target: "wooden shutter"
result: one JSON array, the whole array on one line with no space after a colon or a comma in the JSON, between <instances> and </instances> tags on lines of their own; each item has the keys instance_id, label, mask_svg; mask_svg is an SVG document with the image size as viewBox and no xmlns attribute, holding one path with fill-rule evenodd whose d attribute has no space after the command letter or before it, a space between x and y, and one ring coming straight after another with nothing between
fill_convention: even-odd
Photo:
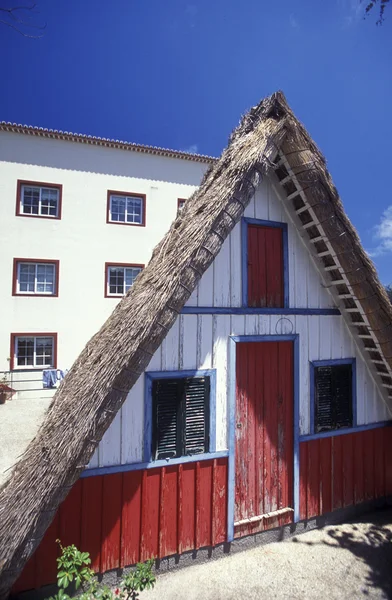
<instances>
[{"instance_id":1,"label":"wooden shutter","mask_svg":"<svg viewBox=\"0 0 392 600\"><path fill-rule=\"evenodd\" d=\"M153 443L153 458L160 459L181 456L181 447L180 430L179 426L182 390L182 384L181 380L175 379L162 379L153 381L153 410L154 420Z\"/></svg>"},{"instance_id":2,"label":"wooden shutter","mask_svg":"<svg viewBox=\"0 0 392 600\"><path fill-rule=\"evenodd\" d=\"M283 248L283 229L279 227L273 227L254 225L248 225L248 306L253 307L266 307L277 308L284 307L284 271Z\"/></svg>"},{"instance_id":3,"label":"wooden shutter","mask_svg":"<svg viewBox=\"0 0 392 600\"><path fill-rule=\"evenodd\" d=\"M318 432L334 430L339 428L352 426L352 367L350 363L345 365L334 365L315 368L315 431Z\"/></svg>"},{"instance_id":4,"label":"wooden shutter","mask_svg":"<svg viewBox=\"0 0 392 600\"><path fill-rule=\"evenodd\" d=\"M208 425L209 403L210 390L209 389L209 377L196 377L186 379L184 392L185 396L184 417L185 424L184 429L184 454L187 455L199 454L208 451Z\"/></svg>"}]
</instances>

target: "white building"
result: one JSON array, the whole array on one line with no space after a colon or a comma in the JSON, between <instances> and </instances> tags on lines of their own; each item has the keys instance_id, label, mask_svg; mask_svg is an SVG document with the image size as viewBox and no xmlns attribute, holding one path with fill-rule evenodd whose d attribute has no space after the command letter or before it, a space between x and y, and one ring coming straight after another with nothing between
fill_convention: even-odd
<instances>
[{"instance_id":1,"label":"white building","mask_svg":"<svg viewBox=\"0 0 392 600\"><path fill-rule=\"evenodd\" d=\"M1 227L0 252L3 276L0 282L0 295L3 319L0 324L0 371L6 372L12 389L23 391L23 397L53 396L53 389L43 390L42 371L51 367L62 370L69 368L90 337L98 330L139 271L148 261L154 247L164 235L176 214L180 200L186 199L195 190L212 159L208 157L85 136L1 123L0 128L0 217Z\"/></svg>"}]
</instances>

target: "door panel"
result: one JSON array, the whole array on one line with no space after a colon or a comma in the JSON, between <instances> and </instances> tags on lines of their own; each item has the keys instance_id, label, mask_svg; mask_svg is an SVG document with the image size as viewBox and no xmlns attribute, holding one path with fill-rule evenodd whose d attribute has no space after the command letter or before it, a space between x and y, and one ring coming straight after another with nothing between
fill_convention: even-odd
<instances>
[{"instance_id":1,"label":"door panel","mask_svg":"<svg viewBox=\"0 0 392 600\"><path fill-rule=\"evenodd\" d=\"M292 522L294 512L283 509L293 508L293 342L250 342L237 344L236 369L236 461L235 506L235 537L237 537Z\"/></svg>"}]
</instances>

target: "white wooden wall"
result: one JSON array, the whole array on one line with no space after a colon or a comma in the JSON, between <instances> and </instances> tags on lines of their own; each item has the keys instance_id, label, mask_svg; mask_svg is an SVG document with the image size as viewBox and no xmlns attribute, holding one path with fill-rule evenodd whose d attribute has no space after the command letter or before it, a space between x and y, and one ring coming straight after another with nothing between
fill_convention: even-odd
<instances>
[{"instance_id":1,"label":"white wooden wall","mask_svg":"<svg viewBox=\"0 0 392 600\"><path fill-rule=\"evenodd\" d=\"M217 397L216 432L217 450L227 449L227 437L228 421L227 417L229 372L228 353L230 335L269 335L298 333L300 344L300 434L309 433L309 415L310 409L309 376L310 370L309 361L345 358L356 358L357 374L357 420L359 425L391 419L392 413L387 408L341 316L288 316L283 317L260 315L181 315L152 359L147 371L201 369L217 369ZM129 395L123 407L104 436L91 462L90 467L106 466L143 461L144 393L144 376L141 376Z\"/></svg>"},{"instance_id":2,"label":"white wooden wall","mask_svg":"<svg viewBox=\"0 0 392 600\"><path fill-rule=\"evenodd\" d=\"M254 197L246 208L245 217L288 223L289 286L289 302L291 307L302 308L331 308L335 306L332 296L323 285L321 278L310 254L302 241L296 228L291 222L269 179L265 179L259 187ZM187 302L186 306L240 307L242 303L242 264L241 226L237 225L225 241L221 250L214 262L203 276L199 284Z\"/></svg>"}]
</instances>

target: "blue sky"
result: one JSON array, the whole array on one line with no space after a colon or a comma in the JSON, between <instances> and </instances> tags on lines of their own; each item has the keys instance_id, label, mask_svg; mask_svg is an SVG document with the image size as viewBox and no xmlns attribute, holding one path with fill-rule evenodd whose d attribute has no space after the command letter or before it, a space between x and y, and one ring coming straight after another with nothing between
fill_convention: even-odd
<instances>
[{"instance_id":1,"label":"blue sky","mask_svg":"<svg viewBox=\"0 0 392 600\"><path fill-rule=\"evenodd\" d=\"M29 124L179 149L189 149L218 156L242 114L263 97L278 89L284 91L291 105L327 158L331 172L349 216L359 233L366 249L371 253L384 283L392 283L392 196L390 178L392 122L389 117L392 93L392 8L387 7L385 25L376 28L376 14L365 21L362 17L365 3L358 0L270 0L35 0L40 13L34 20L47 23L44 38L36 40L25 38L9 28L0 25L0 54L2 58L0 120ZM17 0L0 0L0 6L16 6Z\"/></svg>"}]
</instances>

